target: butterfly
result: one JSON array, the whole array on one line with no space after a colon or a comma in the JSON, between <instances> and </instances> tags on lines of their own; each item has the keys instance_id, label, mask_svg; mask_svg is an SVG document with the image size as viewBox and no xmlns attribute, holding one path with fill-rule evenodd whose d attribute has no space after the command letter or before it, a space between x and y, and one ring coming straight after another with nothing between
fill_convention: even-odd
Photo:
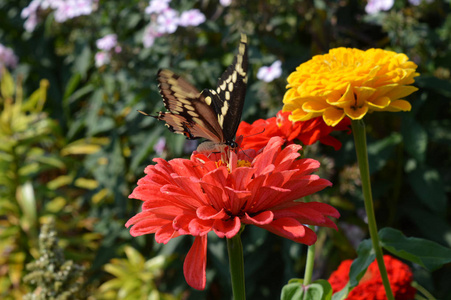
<instances>
[{"instance_id":1,"label":"butterfly","mask_svg":"<svg viewBox=\"0 0 451 300\"><path fill-rule=\"evenodd\" d=\"M201 92L183 78L169 70L163 69L158 72L159 91L163 99L166 112L159 112L158 116L153 116L141 111L138 112L165 122L170 131L184 135L189 139L205 138L210 141L199 145L197 152L219 152L227 146L235 150L238 146L235 140L235 135L240 122L246 91L248 65L247 50L247 36L242 34L237 54L232 63L225 71L219 79L216 89L205 89Z\"/></svg>"}]
</instances>

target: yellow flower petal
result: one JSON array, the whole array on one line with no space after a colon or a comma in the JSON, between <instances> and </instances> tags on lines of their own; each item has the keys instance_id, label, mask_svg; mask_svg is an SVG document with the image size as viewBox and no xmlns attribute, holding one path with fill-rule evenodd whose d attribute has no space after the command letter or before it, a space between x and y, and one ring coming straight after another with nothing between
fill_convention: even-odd
<instances>
[{"instance_id":1,"label":"yellow flower petal","mask_svg":"<svg viewBox=\"0 0 451 300\"><path fill-rule=\"evenodd\" d=\"M408 101L402 100L395 100L394 102L393 100L387 110L392 112L403 111L410 111L411 109L411 105Z\"/></svg>"},{"instance_id":2,"label":"yellow flower petal","mask_svg":"<svg viewBox=\"0 0 451 300\"><path fill-rule=\"evenodd\" d=\"M345 116L345 114L343 110L338 109L331 107L326 110L325 110L323 115L323 119L328 126L336 126Z\"/></svg>"},{"instance_id":3,"label":"yellow flower petal","mask_svg":"<svg viewBox=\"0 0 451 300\"><path fill-rule=\"evenodd\" d=\"M292 118L298 120L306 120L321 115L327 124L336 124L345 116L355 119L361 119L366 113L376 111L403 111L410 110L410 104L404 100L400 100L418 89L409 85L414 82L415 77L419 75L416 71L417 65L409 60L405 54L379 49L370 49L366 51L349 48L336 48L323 55L316 55L310 60L300 65L288 78L288 90L284 97L284 111L297 111Z\"/></svg>"}]
</instances>

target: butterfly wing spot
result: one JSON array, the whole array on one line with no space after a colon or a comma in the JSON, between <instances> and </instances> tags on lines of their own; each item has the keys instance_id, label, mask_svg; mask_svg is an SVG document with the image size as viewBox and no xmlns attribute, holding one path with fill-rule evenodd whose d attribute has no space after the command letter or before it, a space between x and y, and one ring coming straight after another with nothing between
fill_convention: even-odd
<instances>
[{"instance_id":1,"label":"butterfly wing spot","mask_svg":"<svg viewBox=\"0 0 451 300\"><path fill-rule=\"evenodd\" d=\"M237 72L233 72L232 75L232 82L235 83L237 82Z\"/></svg>"},{"instance_id":2,"label":"butterfly wing spot","mask_svg":"<svg viewBox=\"0 0 451 300\"><path fill-rule=\"evenodd\" d=\"M219 123L221 128L223 128L224 116L225 115L218 115L218 123Z\"/></svg>"},{"instance_id":3,"label":"butterfly wing spot","mask_svg":"<svg viewBox=\"0 0 451 300\"><path fill-rule=\"evenodd\" d=\"M230 93L231 92L227 91L225 93L225 98L228 102L230 99Z\"/></svg>"},{"instance_id":4,"label":"butterfly wing spot","mask_svg":"<svg viewBox=\"0 0 451 300\"><path fill-rule=\"evenodd\" d=\"M188 113L188 114L193 117L199 117L199 115L194 111L190 111L192 110L186 112Z\"/></svg>"},{"instance_id":5,"label":"butterfly wing spot","mask_svg":"<svg viewBox=\"0 0 451 300\"><path fill-rule=\"evenodd\" d=\"M228 89L231 93L233 91L234 87L233 83L231 81L228 85Z\"/></svg>"},{"instance_id":6,"label":"butterfly wing spot","mask_svg":"<svg viewBox=\"0 0 451 300\"><path fill-rule=\"evenodd\" d=\"M229 107L229 106L228 102L224 102L224 104L222 108L221 107L221 112L222 116L225 116L227 114Z\"/></svg>"},{"instance_id":7,"label":"butterfly wing spot","mask_svg":"<svg viewBox=\"0 0 451 300\"><path fill-rule=\"evenodd\" d=\"M206 104L210 106L212 102L212 101L211 97L206 97L205 100Z\"/></svg>"}]
</instances>

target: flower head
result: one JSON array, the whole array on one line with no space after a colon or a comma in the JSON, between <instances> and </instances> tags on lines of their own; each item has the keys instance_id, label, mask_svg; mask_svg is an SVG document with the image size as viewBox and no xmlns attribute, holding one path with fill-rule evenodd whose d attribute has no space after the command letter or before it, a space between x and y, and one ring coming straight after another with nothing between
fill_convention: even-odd
<instances>
[{"instance_id":1,"label":"flower head","mask_svg":"<svg viewBox=\"0 0 451 300\"><path fill-rule=\"evenodd\" d=\"M178 12L175 10L171 8L167 8L157 16L157 32L161 34L168 33L170 34L175 32L179 24L180 18L179 20Z\"/></svg>"},{"instance_id":2,"label":"flower head","mask_svg":"<svg viewBox=\"0 0 451 300\"><path fill-rule=\"evenodd\" d=\"M390 10L393 6L394 2L394 0L368 0L368 2L366 6L365 7L365 11L369 14L375 14L380 12L381 11L386 11Z\"/></svg>"},{"instance_id":3,"label":"flower head","mask_svg":"<svg viewBox=\"0 0 451 300\"><path fill-rule=\"evenodd\" d=\"M315 56L309 61L300 65L288 78L288 90L284 97L284 106L283 111L292 111L290 119L294 121L304 121L321 115L328 126L335 126L346 116L354 120L363 118L366 113L376 111L409 111L411 107L410 103L400 99L414 92L418 89L410 85L414 82L414 77L420 75L416 71L417 65L409 60L405 54L379 49L370 49L366 51L348 48L338 48L330 50L328 54Z\"/></svg>"},{"instance_id":4,"label":"flower head","mask_svg":"<svg viewBox=\"0 0 451 300\"><path fill-rule=\"evenodd\" d=\"M100 51L95 54L95 64L97 68L99 68L111 62L111 54L107 52L103 51Z\"/></svg>"},{"instance_id":5,"label":"flower head","mask_svg":"<svg viewBox=\"0 0 451 300\"><path fill-rule=\"evenodd\" d=\"M184 27L191 26L197 26L205 22L206 18L204 14L199 11L201 10L195 9L192 9L182 12L181 17L180 15L179 25Z\"/></svg>"},{"instance_id":6,"label":"flower head","mask_svg":"<svg viewBox=\"0 0 451 300\"><path fill-rule=\"evenodd\" d=\"M262 228L293 241L310 245L316 241L316 234L304 224L337 228L329 217L339 217L339 212L327 204L316 202L299 202L295 200L330 186L330 182L311 173L319 168L319 163L311 159L298 159L301 146L292 144L282 149L283 140L277 137L270 140L265 148L258 154L253 150L241 151L237 153L230 151L230 159L227 165L219 161L220 154L213 153L208 156L195 152L190 159L175 159L168 161L158 158L154 159L156 165L148 166L145 170L146 176L140 179L137 186L129 197L143 201L142 211L128 221L126 227L133 225L130 231L133 236L155 233L155 238L158 243L166 243L171 239L181 235L191 235L195 237L194 243L185 260L184 273L188 284L197 289L204 289L206 281L205 273L206 259L207 234L212 231L219 237L233 238L244 224L251 224Z\"/></svg>"},{"instance_id":7,"label":"flower head","mask_svg":"<svg viewBox=\"0 0 451 300\"><path fill-rule=\"evenodd\" d=\"M17 56L15 55L13 50L12 49L1 44L0 45L0 73L3 67L9 67L14 68L17 66L18 60Z\"/></svg>"},{"instance_id":8,"label":"flower head","mask_svg":"<svg viewBox=\"0 0 451 300\"><path fill-rule=\"evenodd\" d=\"M270 82L280 77L282 74L281 64L282 64L280 60L276 60L270 67L265 66L261 67L258 71L257 76L258 79L266 82Z\"/></svg>"},{"instance_id":9,"label":"flower head","mask_svg":"<svg viewBox=\"0 0 451 300\"><path fill-rule=\"evenodd\" d=\"M149 4L145 9L145 13L149 14L156 13L158 14L169 8L169 4L171 0L151 0L150 2L149 0Z\"/></svg>"},{"instance_id":10,"label":"flower head","mask_svg":"<svg viewBox=\"0 0 451 300\"><path fill-rule=\"evenodd\" d=\"M329 134L333 131L342 130L349 130L350 121L347 119L342 120L336 127L327 126L321 117L319 117L305 121L301 121L293 122L289 120L290 112L285 112L279 111L276 116L265 120L260 119L251 124L245 122L241 122L237 131L237 136L243 136L243 140L239 147L246 149L253 149L257 151L266 146L271 137L278 136L283 137L288 145L297 140L301 141L305 145L311 145L318 141L326 145L332 146L336 150L341 149L341 142Z\"/></svg>"},{"instance_id":11,"label":"flower head","mask_svg":"<svg viewBox=\"0 0 451 300\"><path fill-rule=\"evenodd\" d=\"M400 261L388 255L384 255L384 262L387 269L389 280L394 296L397 300L413 300L416 292L415 288L411 286L413 279L413 275L409 267ZM346 299L349 300L383 300L387 299L377 263L377 261L373 261L369 266L365 274L358 285L351 291ZM332 287L334 293L339 291L346 285L349 280L349 273L352 262L352 260L345 260L340 265L337 270L333 272L328 280Z\"/></svg>"},{"instance_id":12,"label":"flower head","mask_svg":"<svg viewBox=\"0 0 451 300\"><path fill-rule=\"evenodd\" d=\"M116 47L117 43L117 35L115 34L109 34L101 38L96 41L96 45L99 50L109 51L115 47Z\"/></svg>"}]
</instances>

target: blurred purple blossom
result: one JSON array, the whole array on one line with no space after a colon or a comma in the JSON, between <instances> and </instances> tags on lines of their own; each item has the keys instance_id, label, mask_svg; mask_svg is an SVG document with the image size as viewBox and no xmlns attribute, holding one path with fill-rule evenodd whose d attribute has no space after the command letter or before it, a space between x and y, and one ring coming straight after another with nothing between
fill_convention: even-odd
<instances>
[{"instance_id":1,"label":"blurred purple blossom","mask_svg":"<svg viewBox=\"0 0 451 300\"><path fill-rule=\"evenodd\" d=\"M35 28L38 22L37 12L40 9L44 10L49 9L55 10L54 15L55 21L61 23L73 18L83 15L87 15L91 14L97 2L96 0L32 0L29 5L22 10L21 15L22 18L26 19L24 26L28 32L32 32Z\"/></svg>"},{"instance_id":2,"label":"blurred purple blossom","mask_svg":"<svg viewBox=\"0 0 451 300\"><path fill-rule=\"evenodd\" d=\"M179 18L178 13L175 9L169 8L165 9L162 13L158 15L157 20L157 32L162 34L167 33L171 34L175 32L179 24L180 19Z\"/></svg>"},{"instance_id":3,"label":"blurred purple blossom","mask_svg":"<svg viewBox=\"0 0 451 300\"><path fill-rule=\"evenodd\" d=\"M169 4L171 0L151 0L150 2L149 0L149 4L145 9L145 13L149 14L156 13L158 14L161 13L168 8L169 8Z\"/></svg>"},{"instance_id":4,"label":"blurred purple blossom","mask_svg":"<svg viewBox=\"0 0 451 300\"><path fill-rule=\"evenodd\" d=\"M365 8L365 11L369 14L375 14L381 11L387 11L392 8L392 7L394 4L394 0L368 0L368 2Z\"/></svg>"},{"instance_id":5,"label":"blurred purple blossom","mask_svg":"<svg viewBox=\"0 0 451 300\"><path fill-rule=\"evenodd\" d=\"M154 146L153 149L158 156L161 156L163 153L165 149L166 145L166 139L164 137L160 137L157 142Z\"/></svg>"},{"instance_id":6,"label":"blurred purple blossom","mask_svg":"<svg viewBox=\"0 0 451 300\"><path fill-rule=\"evenodd\" d=\"M92 13L93 9L93 0L54 0L49 2L49 6L55 10L55 21L62 23L69 19L71 19L83 15L88 15Z\"/></svg>"},{"instance_id":7,"label":"blurred purple blossom","mask_svg":"<svg viewBox=\"0 0 451 300\"><path fill-rule=\"evenodd\" d=\"M156 31L156 24L152 23L148 24L150 25L147 25L144 31L143 38L143 44L145 48L149 48L154 44L155 38L156 38L163 35Z\"/></svg>"},{"instance_id":8,"label":"blurred purple blossom","mask_svg":"<svg viewBox=\"0 0 451 300\"><path fill-rule=\"evenodd\" d=\"M117 44L117 35L115 34L109 34L101 38L96 41L96 45L99 50L109 51L114 48Z\"/></svg>"},{"instance_id":9,"label":"blurred purple blossom","mask_svg":"<svg viewBox=\"0 0 451 300\"><path fill-rule=\"evenodd\" d=\"M230 5L232 1L233 0L221 0L219 1L222 6L226 7Z\"/></svg>"},{"instance_id":10,"label":"blurred purple blossom","mask_svg":"<svg viewBox=\"0 0 451 300\"><path fill-rule=\"evenodd\" d=\"M281 64L282 64L280 60L276 60L272 65L268 67L264 66L259 69L257 75L258 79L266 82L270 82L277 78L279 78L282 74Z\"/></svg>"},{"instance_id":11,"label":"blurred purple blossom","mask_svg":"<svg viewBox=\"0 0 451 300\"><path fill-rule=\"evenodd\" d=\"M107 64L111 61L111 57L110 53L104 51L100 51L95 54L95 66L98 68L103 66Z\"/></svg>"},{"instance_id":12,"label":"blurred purple blossom","mask_svg":"<svg viewBox=\"0 0 451 300\"><path fill-rule=\"evenodd\" d=\"M191 26L197 26L205 22L206 18L204 14L199 11L201 10L195 9L192 9L185 11L181 14L179 22L179 25L184 27Z\"/></svg>"},{"instance_id":13,"label":"blurred purple blossom","mask_svg":"<svg viewBox=\"0 0 451 300\"><path fill-rule=\"evenodd\" d=\"M17 56L14 53L12 49L1 44L0 45L0 77L2 74L2 69L7 67L14 68L17 66L18 60Z\"/></svg>"}]
</instances>

